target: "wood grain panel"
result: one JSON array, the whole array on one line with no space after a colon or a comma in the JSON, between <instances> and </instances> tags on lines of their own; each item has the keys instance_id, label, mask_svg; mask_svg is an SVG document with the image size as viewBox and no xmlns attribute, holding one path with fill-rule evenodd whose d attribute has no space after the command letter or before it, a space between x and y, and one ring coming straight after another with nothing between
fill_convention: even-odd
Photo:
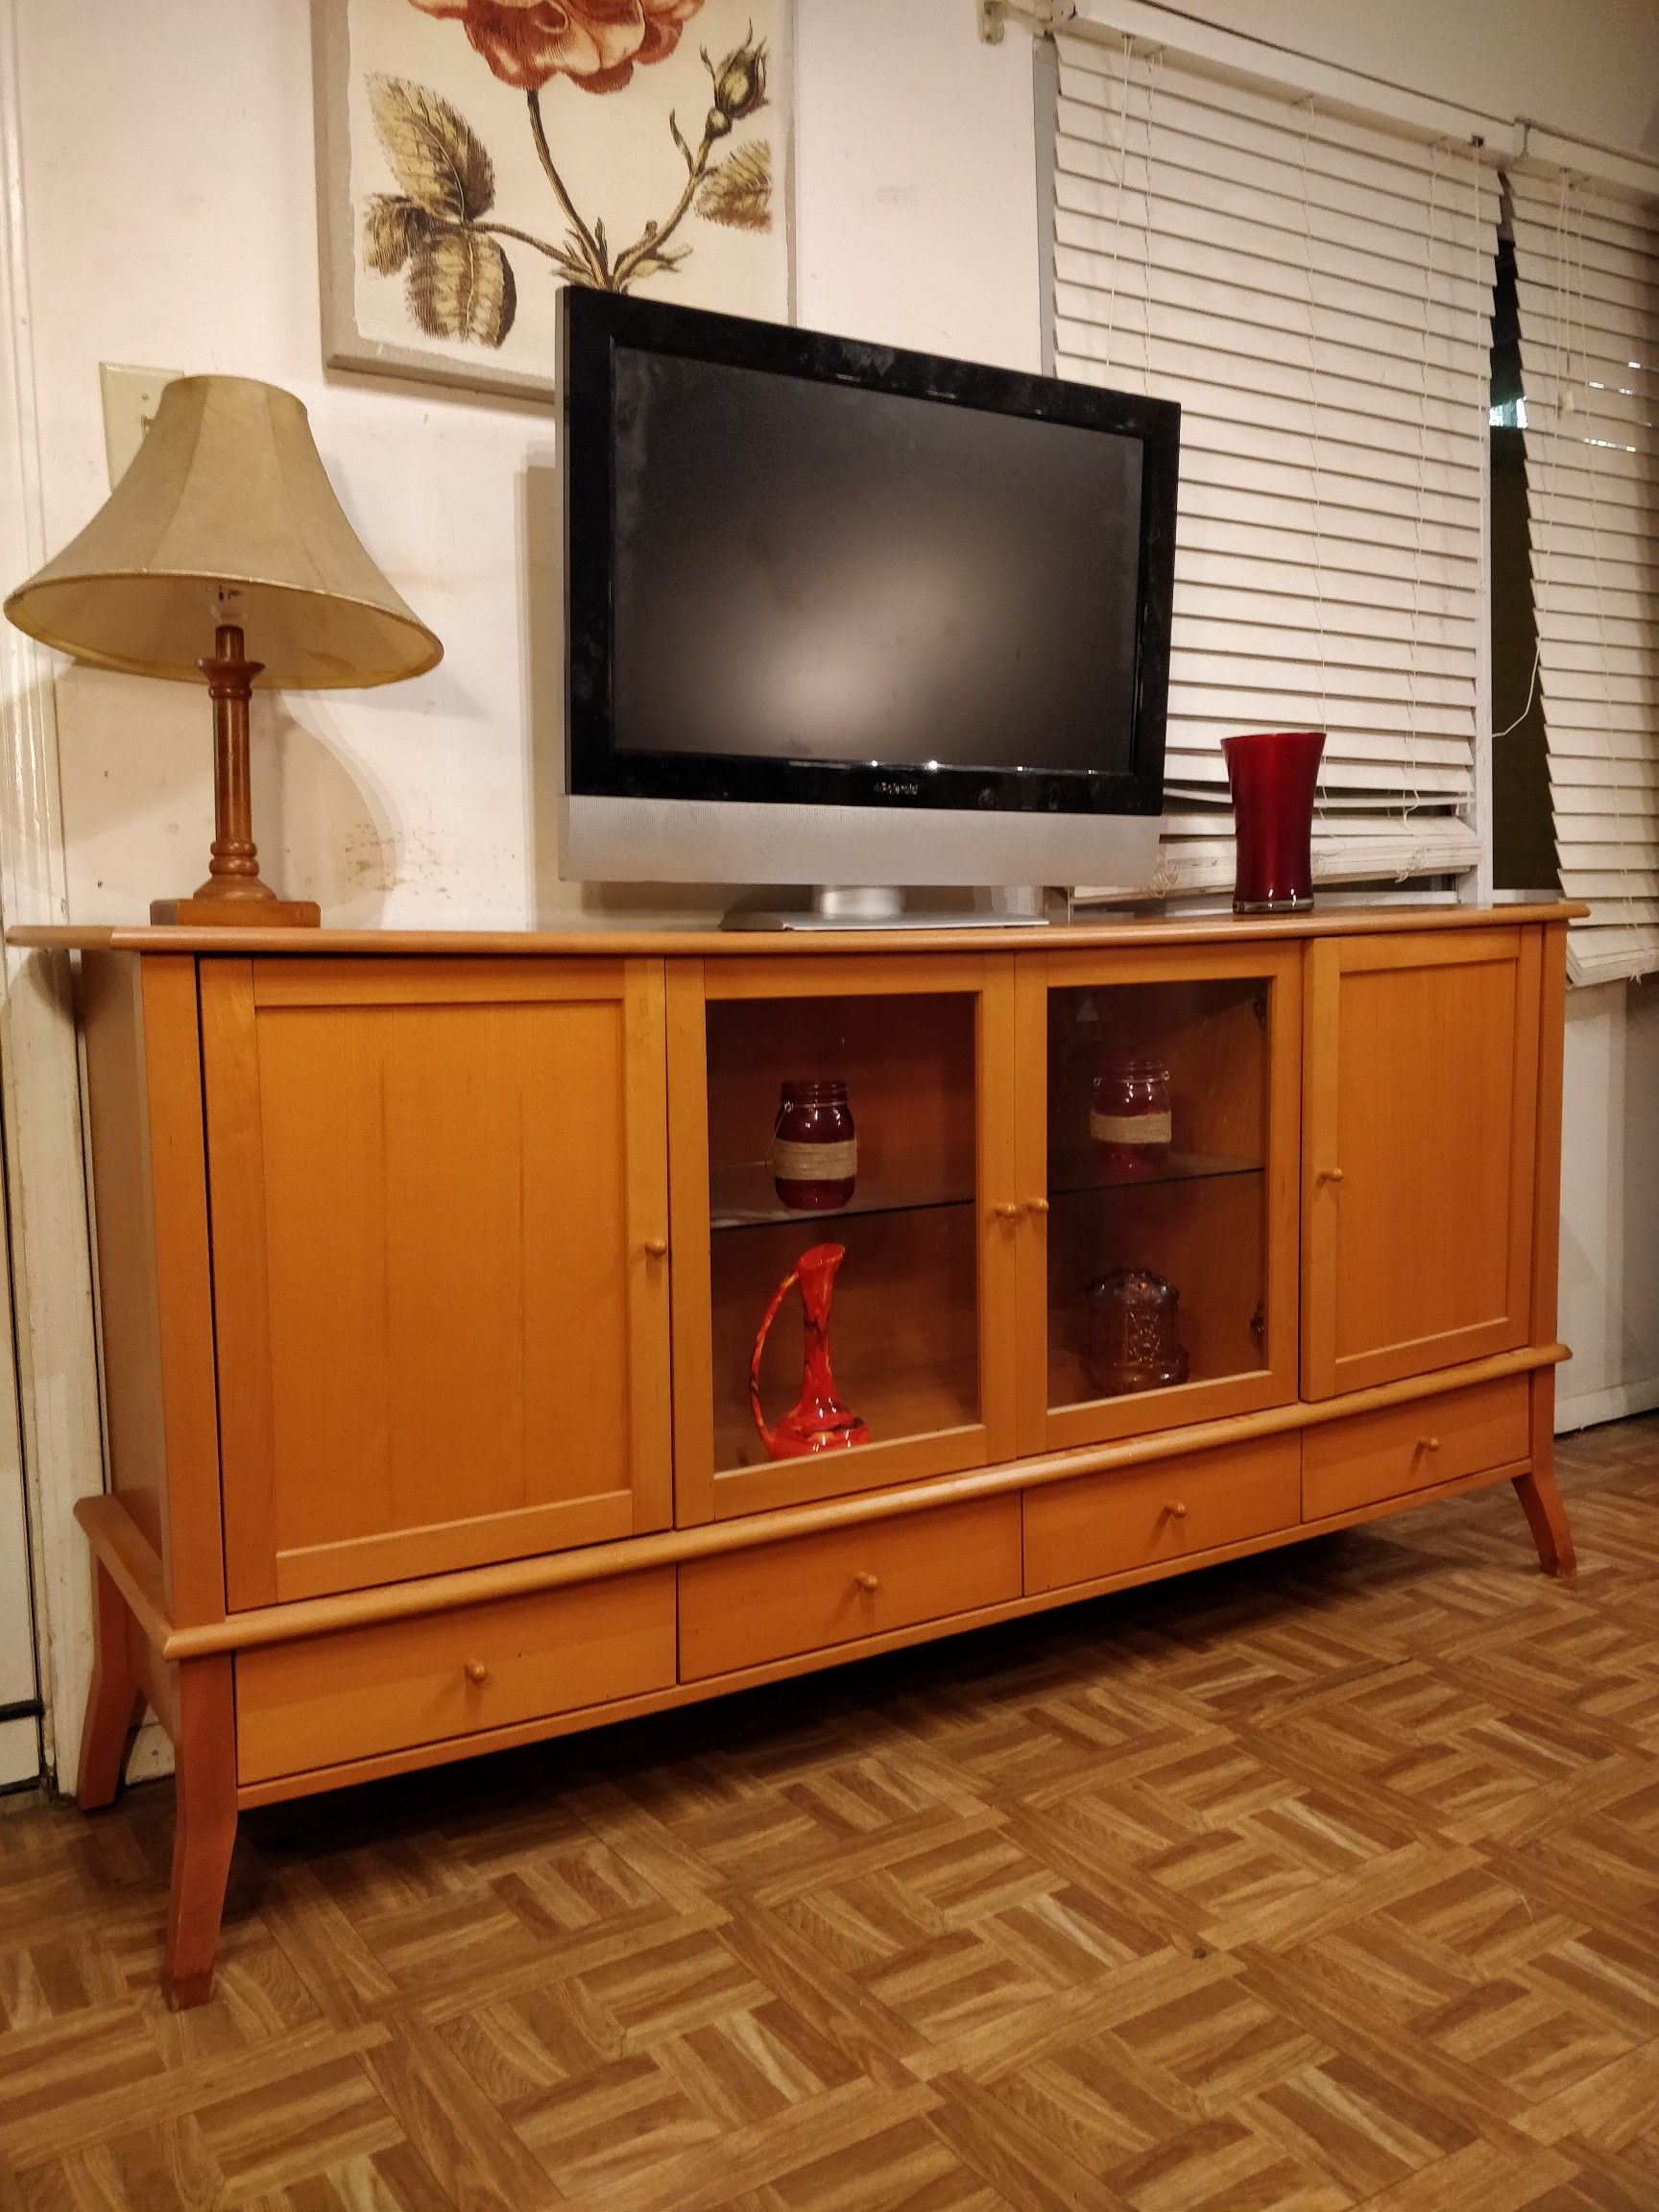
<instances>
[{"instance_id":1,"label":"wood grain panel","mask_svg":"<svg viewBox=\"0 0 1659 2212\"><path fill-rule=\"evenodd\" d=\"M1461 935L1324 942L1310 949L1304 1200L1304 1393L1322 1397L1501 1351L1528 1339L1538 1102L1539 947L1537 930L1497 929Z\"/></svg>"},{"instance_id":2,"label":"wood grain panel","mask_svg":"<svg viewBox=\"0 0 1659 2212\"><path fill-rule=\"evenodd\" d=\"M204 993L230 1577L235 1604L266 1602L639 1532L669 1521L668 1245L661 967L650 962L579 964L568 998L510 974L493 998L486 975L443 967L435 998L377 965L367 979L283 962L274 991L245 963L205 963ZM319 987L308 1001L298 985L315 972Z\"/></svg>"},{"instance_id":3,"label":"wood grain panel","mask_svg":"<svg viewBox=\"0 0 1659 2212\"><path fill-rule=\"evenodd\" d=\"M793 1653L848 1644L918 1622L942 1618L1016 1598L1021 1590L1020 1501L1008 1496L899 1520L805 1537L687 1565L681 1570L681 1676L687 1681L754 1666Z\"/></svg>"},{"instance_id":4,"label":"wood grain panel","mask_svg":"<svg viewBox=\"0 0 1659 2212\"><path fill-rule=\"evenodd\" d=\"M1280 1437L1190 1456L1178 1463L1141 1470L1131 1468L1026 1493L1023 1509L1025 1588L1030 1592L1053 1590L1225 1547L1296 1523L1299 1512L1299 1455L1295 1437Z\"/></svg>"},{"instance_id":5,"label":"wood grain panel","mask_svg":"<svg viewBox=\"0 0 1659 2212\"><path fill-rule=\"evenodd\" d=\"M1527 1461L1529 1449L1528 1384L1523 1377L1447 1395L1426 1403L1384 1409L1307 1431L1302 1444L1302 1509L1309 1521L1468 1475Z\"/></svg>"},{"instance_id":6,"label":"wood grain panel","mask_svg":"<svg viewBox=\"0 0 1659 2212\"><path fill-rule=\"evenodd\" d=\"M225 1591L221 1546L218 1417L214 1364L196 963L185 955L139 961L129 955L93 954L82 962L80 1015L86 1055L107 1441L111 1481L162 1563L168 1605L178 1623L214 1622L225 1617Z\"/></svg>"},{"instance_id":7,"label":"wood grain panel","mask_svg":"<svg viewBox=\"0 0 1659 2212\"><path fill-rule=\"evenodd\" d=\"M243 1784L416 1744L463 1736L670 1686L675 1678L675 1588L673 1569L660 1571L241 1654L236 1663L238 1773Z\"/></svg>"}]
</instances>

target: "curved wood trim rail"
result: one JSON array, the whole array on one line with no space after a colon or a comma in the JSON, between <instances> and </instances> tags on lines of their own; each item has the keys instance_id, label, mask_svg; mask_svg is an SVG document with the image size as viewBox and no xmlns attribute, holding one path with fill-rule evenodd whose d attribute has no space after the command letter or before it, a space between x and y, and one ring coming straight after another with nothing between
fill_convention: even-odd
<instances>
[{"instance_id":1,"label":"curved wood trim rail","mask_svg":"<svg viewBox=\"0 0 1659 2212\"><path fill-rule=\"evenodd\" d=\"M250 927L22 926L6 932L7 945L28 950L164 953L428 955L652 957L835 956L896 950L892 930L649 930L480 931ZM1371 908L1336 906L1286 917L1235 916L1231 913L1169 918L1130 915L1106 921L986 929L918 928L901 933L905 954L971 950L982 952L1091 950L1306 939L1433 929L1486 928L1582 918L1590 909L1571 902L1541 902L1497 907L1392 904Z\"/></svg>"},{"instance_id":2,"label":"curved wood trim rail","mask_svg":"<svg viewBox=\"0 0 1659 2212\"><path fill-rule=\"evenodd\" d=\"M1571 1357L1560 1343L1526 1348L1330 1400L1304 1402L1116 1443L1051 1454L868 1493L397 1583L239 1612L221 1621L180 1628L167 1619L161 1564L117 1497L82 1500L75 1512L98 1555L126 1598L144 1635L167 1662L255 1647L591 1581L636 1571L739 1551L839 1527L889 1519L953 1503L1042 1486L1117 1468L1140 1467L1226 1446L1304 1430L1548 1368Z\"/></svg>"}]
</instances>

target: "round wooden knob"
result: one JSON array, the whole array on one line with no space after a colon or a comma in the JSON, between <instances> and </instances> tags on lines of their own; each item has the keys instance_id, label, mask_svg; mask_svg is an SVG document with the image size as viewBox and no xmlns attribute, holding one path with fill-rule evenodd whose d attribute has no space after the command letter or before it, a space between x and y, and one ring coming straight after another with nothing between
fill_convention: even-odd
<instances>
[{"instance_id":1,"label":"round wooden knob","mask_svg":"<svg viewBox=\"0 0 1659 2212\"><path fill-rule=\"evenodd\" d=\"M466 1678L469 1682L479 1687L488 1681L490 1670L483 1662L473 1661L466 1664L464 1671Z\"/></svg>"},{"instance_id":2,"label":"round wooden knob","mask_svg":"<svg viewBox=\"0 0 1659 2212\"><path fill-rule=\"evenodd\" d=\"M1420 1439L1420 1449L1432 1454L1440 1449L1440 1439L1436 1436L1428 1436Z\"/></svg>"},{"instance_id":3,"label":"round wooden knob","mask_svg":"<svg viewBox=\"0 0 1659 2212\"><path fill-rule=\"evenodd\" d=\"M860 1572L854 1577L856 1586L867 1594L876 1592L879 1585L878 1577L872 1573Z\"/></svg>"},{"instance_id":4,"label":"round wooden knob","mask_svg":"<svg viewBox=\"0 0 1659 2212\"><path fill-rule=\"evenodd\" d=\"M1181 1520L1187 1516L1187 1506L1183 1502L1173 1501L1166 1503L1165 1510L1172 1519Z\"/></svg>"},{"instance_id":5,"label":"round wooden knob","mask_svg":"<svg viewBox=\"0 0 1659 2212\"><path fill-rule=\"evenodd\" d=\"M665 1238L658 1237L645 1238L644 1249L649 1256L655 1259L660 1259L667 1256L668 1244Z\"/></svg>"},{"instance_id":6,"label":"round wooden knob","mask_svg":"<svg viewBox=\"0 0 1659 2212\"><path fill-rule=\"evenodd\" d=\"M996 1205L994 1211L998 1217L1004 1220L1011 1220L1017 1217L1021 1208L1014 1202L1002 1202Z\"/></svg>"},{"instance_id":7,"label":"round wooden knob","mask_svg":"<svg viewBox=\"0 0 1659 2212\"><path fill-rule=\"evenodd\" d=\"M1339 1166L1332 1166L1321 1170L1321 1180L1334 1185L1342 1182L1344 1178L1343 1169Z\"/></svg>"},{"instance_id":8,"label":"round wooden knob","mask_svg":"<svg viewBox=\"0 0 1659 2212\"><path fill-rule=\"evenodd\" d=\"M1035 1197L1027 1201L1028 1210L1032 1214L1040 1216L1048 1214L1050 1208L1050 1203L1046 1197Z\"/></svg>"}]
</instances>

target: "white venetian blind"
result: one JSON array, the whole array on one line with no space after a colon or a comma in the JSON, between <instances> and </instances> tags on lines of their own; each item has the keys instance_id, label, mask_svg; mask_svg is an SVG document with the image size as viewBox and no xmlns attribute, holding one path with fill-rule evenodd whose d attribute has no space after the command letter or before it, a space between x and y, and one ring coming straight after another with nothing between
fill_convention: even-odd
<instances>
[{"instance_id":1,"label":"white venetian blind","mask_svg":"<svg viewBox=\"0 0 1659 2212\"><path fill-rule=\"evenodd\" d=\"M1215 79L1167 54L1134 52L1124 39L1060 37L1052 327L1056 373L1180 400L1184 410L1161 892L1228 886L1235 861L1220 737L1238 731L1317 727L1328 733L1315 828L1315 875L1324 880L1399 879L1475 865L1474 766L1479 690L1484 471L1498 187L1469 148L1424 145L1389 128L1321 114L1310 101Z\"/></svg>"},{"instance_id":2,"label":"white venetian blind","mask_svg":"<svg viewBox=\"0 0 1659 2212\"><path fill-rule=\"evenodd\" d=\"M1569 973L1579 983L1633 976L1659 969L1659 220L1579 180L1539 179L1517 172L1510 178L1519 302L1533 591L1555 842L1563 892L1591 902L1591 917L1569 933Z\"/></svg>"}]
</instances>

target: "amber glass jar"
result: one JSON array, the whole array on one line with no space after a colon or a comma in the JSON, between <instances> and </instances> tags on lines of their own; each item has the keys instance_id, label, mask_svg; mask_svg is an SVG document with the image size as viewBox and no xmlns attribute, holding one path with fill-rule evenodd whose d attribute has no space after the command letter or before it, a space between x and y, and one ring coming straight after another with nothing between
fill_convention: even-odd
<instances>
[{"instance_id":1,"label":"amber glass jar","mask_svg":"<svg viewBox=\"0 0 1659 2212\"><path fill-rule=\"evenodd\" d=\"M1089 1329L1085 1366L1093 1385L1104 1395L1111 1396L1177 1385L1189 1380L1189 1357L1178 1336L1178 1292L1170 1283L1150 1269L1124 1266L1106 1275L1088 1289Z\"/></svg>"},{"instance_id":2,"label":"amber glass jar","mask_svg":"<svg viewBox=\"0 0 1659 2212\"><path fill-rule=\"evenodd\" d=\"M1115 1179L1129 1180L1156 1176L1167 1164L1172 1139L1172 1114L1168 1070L1160 1062L1148 1058L1126 1059L1103 1069L1094 1081L1090 1123L1092 1135L1101 1147L1106 1172Z\"/></svg>"},{"instance_id":3,"label":"amber glass jar","mask_svg":"<svg viewBox=\"0 0 1659 2212\"><path fill-rule=\"evenodd\" d=\"M796 1079L783 1082L767 1162L781 1202L793 1210L806 1212L833 1211L848 1204L855 1188L857 1155L855 1131L845 1081L836 1079Z\"/></svg>"}]
</instances>

